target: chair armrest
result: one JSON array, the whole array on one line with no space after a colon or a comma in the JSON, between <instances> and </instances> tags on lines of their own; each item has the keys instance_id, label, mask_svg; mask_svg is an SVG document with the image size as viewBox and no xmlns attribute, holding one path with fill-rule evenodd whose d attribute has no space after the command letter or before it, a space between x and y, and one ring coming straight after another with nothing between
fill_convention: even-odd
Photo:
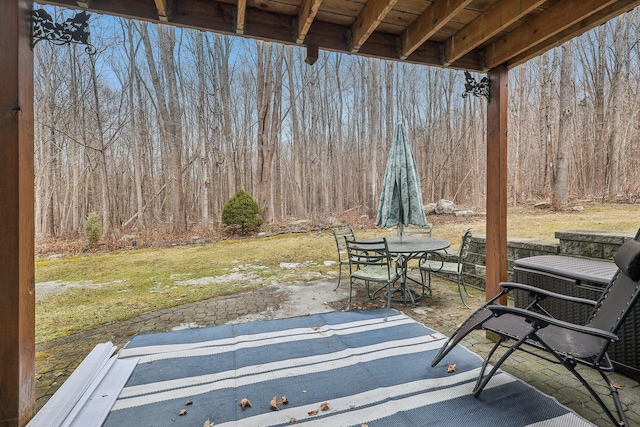
<instances>
[{"instance_id":1,"label":"chair armrest","mask_svg":"<svg viewBox=\"0 0 640 427\"><path fill-rule=\"evenodd\" d=\"M511 282L503 282L499 285L504 289L510 291L514 289L526 291L533 294L542 296L546 297L550 297L576 303L594 306L597 304L597 301L592 300L583 298L574 297L549 291L533 286L519 283Z\"/></svg>"},{"instance_id":2,"label":"chair armrest","mask_svg":"<svg viewBox=\"0 0 640 427\"><path fill-rule=\"evenodd\" d=\"M541 326L541 329L549 325L553 325L565 329L567 329L615 342L619 340L618 336L608 331L571 323L560 320L550 317L528 310L516 307L512 307L499 305L491 305L487 308L496 316L500 316L504 314L510 314L522 317L529 323L536 323Z\"/></svg>"},{"instance_id":3,"label":"chair armrest","mask_svg":"<svg viewBox=\"0 0 640 427\"><path fill-rule=\"evenodd\" d=\"M436 272L440 271L443 267L445 262L445 257L441 252L437 251L428 251L421 256L419 260L419 267L421 268L427 261L436 263L439 262L440 264L438 268L429 268L432 272Z\"/></svg>"}]
</instances>

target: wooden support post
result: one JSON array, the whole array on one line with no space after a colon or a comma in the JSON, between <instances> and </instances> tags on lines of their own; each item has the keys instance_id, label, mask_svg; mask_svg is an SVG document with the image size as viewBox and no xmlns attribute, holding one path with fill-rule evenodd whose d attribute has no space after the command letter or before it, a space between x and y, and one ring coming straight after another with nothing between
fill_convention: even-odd
<instances>
[{"instance_id":1,"label":"wooden support post","mask_svg":"<svg viewBox=\"0 0 640 427\"><path fill-rule=\"evenodd\" d=\"M508 72L506 67L502 65L490 70L488 74L490 82L490 98L487 111L487 156L486 223L486 297L488 301L500 292L499 283L507 280L507 259L506 255L507 239L507 127L508 89ZM506 305L507 301L506 297L501 299L499 303Z\"/></svg>"},{"instance_id":2,"label":"wooden support post","mask_svg":"<svg viewBox=\"0 0 640 427\"><path fill-rule=\"evenodd\" d=\"M2 79L0 86L0 329L0 427L24 426L31 418L35 410L35 291L34 268L34 184L33 53L31 47L31 0L0 0L0 16L2 20L0 27L0 75Z\"/></svg>"},{"instance_id":3,"label":"wooden support post","mask_svg":"<svg viewBox=\"0 0 640 427\"><path fill-rule=\"evenodd\" d=\"M306 48L306 55L305 62L309 65L314 65L316 62L319 56L319 50L317 45L307 45Z\"/></svg>"}]
</instances>

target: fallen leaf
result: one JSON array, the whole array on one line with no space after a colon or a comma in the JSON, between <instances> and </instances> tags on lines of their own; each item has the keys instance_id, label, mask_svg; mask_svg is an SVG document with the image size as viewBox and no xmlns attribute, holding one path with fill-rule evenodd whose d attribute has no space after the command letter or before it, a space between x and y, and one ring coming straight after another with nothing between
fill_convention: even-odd
<instances>
[{"instance_id":1,"label":"fallen leaf","mask_svg":"<svg viewBox=\"0 0 640 427\"><path fill-rule=\"evenodd\" d=\"M318 410L311 410L313 411L309 411L308 414L310 416L315 416L318 412Z\"/></svg>"},{"instance_id":2,"label":"fallen leaf","mask_svg":"<svg viewBox=\"0 0 640 427\"><path fill-rule=\"evenodd\" d=\"M187 411L185 409L181 409L179 412L179 416L182 416L187 414Z\"/></svg>"},{"instance_id":3,"label":"fallen leaf","mask_svg":"<svg viewBox=\"0 0 640 427\"><path fill-rule=\"evenodd\" d=\"M208 419L204 424L203 427L214 427L214 423L212 422Z\"/></svg>"},{"instance_id":4,"label":"fallen leaf","mask_svg":"<svg viewBox=\"0 0 640 427\"><path fill-rule=\"evenodd\" d=\"M452 373L456 371L456 364L449 364L447 369L447 373Z\"/></svg>"},{"instance_id":5,"label":"fallen leaf","mask_svg":"<svg viewBox=\"0 0 640 427\"><path fill-rule=\"evenodd\" d=\"M194 403L192 402L194 401L190 400L186 402L185 405L186 406L192 405Z\"/></svg>"},{"instance_id":6,"label":"fallen leaf","mask_svg":"<svg viewBox=\"0 0 640 427\"><path fill-rule=\"evenodd\" d=\"M350 405L349 406L350 409L355 409L356 407L356 406L352 404Z\"/></svg>"},{"instance_id":7,"label":"fallen leaf","mask_svg":"<svg viewBox=\"0 0 640 427\"><path fill-rule=\"evenodd\" d=\"M323 402L322 404L321 402L320 408L322 411L326 411L329 410L329 404L327 402Z\"/></svg>"},{"instance_id":8,"label":"fallen leaf","mask_svg":"<svg viewBox=\"0 0 640 427\"><path fill-rule=\"evenodd\" d=\"M292 423L297 422L297 419L294 417L290 417L289 422Z\"/></svg>"},{"instance_id":9,"label":"fallen leaf","mask_svg":"<svg viewBox=\"0 0 640 427\"><path fill-rule=\"evenodd\" d=\"M361 426L359 427L368 427L368 424L361 424Z\"/></svg>"},{"instance_id":10,"label":"fallen leaf","mask_svg":"<svg viewBox=\"0 0 640 427\"><path fill-rule=\"evenodd\" d=\"M277 400L277 396L276 394L270 402L270 405L271 409L277 410L281 410L280 409L277 405L278 404Z\"/></svg>"},{"instance_id":11,"label":"fallen leaf","mask_svg":"<svg viewBox=\"0 0 640 427\"><path fill-rule=\"evenodd\" d=\"M243 411L247 406L250 407L252 406L250 401L249 401L246 397L241 400L240 404L242 408Z\"/></svg>"},{"instance_id":12,"label":"fallen leaf","mask_svg":"<svg viewBox=\"0 0 640 427\"><path fill-rule=\"evenodd\" d=\"M613 384L613 387L616 389L622 389L623 387L622 385L618 384Z\"/></svg>"},{"instance_id":13,"label":"fallen leaf","mask_svg":"<svg viewBox=\"0 0 640 427\"><path fill-rule=\"evenodd\" d=\"M281 404L288 404L289 402L286 396L282 396L282 398L276 403Z\"/></svg>"}]
</instances>

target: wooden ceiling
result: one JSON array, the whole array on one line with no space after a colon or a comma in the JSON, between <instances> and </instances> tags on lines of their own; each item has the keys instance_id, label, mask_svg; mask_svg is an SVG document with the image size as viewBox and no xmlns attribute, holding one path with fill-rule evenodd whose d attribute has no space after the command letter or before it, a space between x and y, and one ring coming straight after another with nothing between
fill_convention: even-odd
<instances>
[{"instance_id":1,"label":"wooden ceiling","mask_svg":"<svg viewBox=\"0 0 640 427\"><path fill-rule=\"evenodd\" d=\"M37 0L42 3L188 27L228 34L236 34L270 41L308 46L310 54L321 49L438 66L485 71L502 64L511 67L522 63L557 45L640 5L640 0L163 0Z\"/></svg>"}]
</instances>

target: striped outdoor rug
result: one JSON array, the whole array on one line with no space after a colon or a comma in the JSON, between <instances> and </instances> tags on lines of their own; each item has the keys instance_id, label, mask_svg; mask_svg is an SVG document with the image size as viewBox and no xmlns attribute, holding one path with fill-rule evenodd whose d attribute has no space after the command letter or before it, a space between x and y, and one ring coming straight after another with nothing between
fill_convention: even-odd
<instances>
[{"instance_id":1,"label":"striped outdoor rug","mask_svg":"<svg viewBox=\"0 0 640 427\"><path fill-rule=\"evenodd\" d=\"M478 400L470 395L481 364L480 358L462 347L453 350L447 361L457 365L455 373L447 373L446 363L431 369L430 362L446 337L427 328L401 313L393 311L385 323L383 310L359 312L336 312L285 319L136 336L120 353L119 358L140 357L139 362L105 421L105 426L203 426L208 419L214 426L288 426L292 425L355 426L588 426L592 425L556 401L505 373L496 374ZM269 404L274 397L277 402L286 396L288 403L278 403L279 411ZM246 397L252 405L243 410L240 403Z\"/></svg>"}]
</instances>

